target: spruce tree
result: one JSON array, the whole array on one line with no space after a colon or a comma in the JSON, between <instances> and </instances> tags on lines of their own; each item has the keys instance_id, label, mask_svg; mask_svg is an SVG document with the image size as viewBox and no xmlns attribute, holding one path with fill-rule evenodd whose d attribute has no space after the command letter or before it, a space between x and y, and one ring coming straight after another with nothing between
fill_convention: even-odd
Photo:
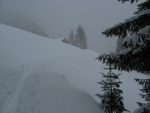
<instances>
[{"instance_id":1,"label":"spruce tree","mask_svg":"<svg viewBox=\"0 0 150 113\"><path fill-rule=\"evenodd\" d=\"M77 43L75 44L82 49L87 49L87 42L85 32L83 28L82 28L80 24L79 27L78 26L77 31L75 37Z\"/></svg>"},{"instance_id":2,"label":"spruce tree","mask_svg":"<svg viewBox=\"0 0 150 113\"><path fill-rule=\"evenodd\" d=\"M80 24L79 27L78 26L75 36L73 30L71 30L69 37L69 43L82 49L87 49L87 44L86 35L84 30L81 26Z\"/></svg>"},{"instance_id":3,"label":"spruce tree","mask_svg":"<svg viewBox=\"0 0 150 113\"><path fill-rule=\"evenodd\" d=\"M141 91L140 95L145 101L149 101L150 103L150 79L140 79L137 78L135 79L137 83L138 81L139 85L142 85L143 87L143 88L139 90ZM150 111L146 108L142 106L144 106L144 103L138 102L137 102L140 107L143 107L143 111L142 113L149 113Z\"/></svg>"},{"instance_id":4,"label":"spruce tree","mask_svg":"<svg viewBox=\"0 0 150 113\"><path fill-rule=\"evenodd\" d=\"M149 48L150 50L150 20L150 0L146 0L145 2L138 4L138 9L135 13L135 16L132 17L124 22L120 23L117 25L104 31L103 34L107 37L115 37L124 38L122 45L123 48L125 48L118 53L115 53L111 56L114 56L112 62L114 66L120 70L132 71L133 70L144 73L149 73L150 71L150 58L149 60L150 53ZM109 59L105 59L103 56L99 56L100 61L102 59L105 63L109 62ZM129 1L132 3L137 1L139 0L118 0L124 2Z\"/></svg>"},{"instance_id":5,"label":"spruce tree","mask_svg":"<svg viewBox=\"0 0 150 113\"><path fill-rule=\"evenodd\" d=\"M140 89L142 93L140 93L141 97L145 99L146 101L150 101L150 83L149 85L150 80L144 79L139 79L137 78L135 79L136 81L137 82L144 87L141 89Z\"/></svg>"},{"instance_id":6,"label":"spruce tree","mask_svg":"<svg viewBox=\"0 0 150 113\"><path fill-rule=\"evenodd\" d=\"M104 31L103 34L107 37L114 37L123 38L123 41L121 47L124 49L121 49L118 53L108 54L112 57L107 57L107 54L104 54L99 57L99 60L102 61L107 64L111 63L113 66L119 70L123 70L128 71L128 72L133 70L139 72L149 75L150 71L150 0L145 0L143 1L137 5L137 11L133 14L136 15L132 17L124 22L120 23L117 25ZM136 79L136 80L139 84L143 86L143 88L141 91L145 94L141 95L145 98L149 97L150 93L149 90L150 82L150 78L144 80ZM117 0L123 3L128 1L132 3L140 1L141 0Z\"/></svg>"},{"instance_id":7,"label":"spruce tree","mask_svg":"<svg viewBox=\"0 0 150 113\"><path fill-rule=\"evenodd\" d=\"M101 95L102 94L95 94L100 98L101 98L102 109L107 113L122 113L123 111L127 111L124 106L122 94L123 92L120 88L121 81L119 79L119 75L121 74L116 74L111 71L114 69L112 65L110 64L109 63L109 67L104 69L108 70L108 73L107 74L103 73L102 73L104 80L100 81L102 82L98 82L101 86L103 92L105 92Z\"/></svg>"},{"instance_id":8,"label":"spruce tree","mask_svg":"<svg viewBox=\"0 0 150 113\"><path fill-rule=\"evenodd\" d=\"M75 45L75 40L74 42L75 39L73 38L75 38L73 30L71 30L69 37L69 42L70 44Z\"/></svg>"}]
</instances>

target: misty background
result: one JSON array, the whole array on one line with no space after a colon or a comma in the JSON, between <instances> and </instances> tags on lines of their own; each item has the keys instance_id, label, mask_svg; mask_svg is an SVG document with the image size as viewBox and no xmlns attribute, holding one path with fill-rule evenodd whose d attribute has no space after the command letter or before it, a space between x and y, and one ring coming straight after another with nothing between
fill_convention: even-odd
<instances>
[{"instance_id":1,"label":"misty background","mask_svg":"<svg viewBox=\"0 0 150 113\"><path fill-rule=\"evenodd\" d=\"M87 36L88 48L99 52L107 52L114 51L116 46L116 40L114 39L109 39L105 38L105 36L101 34L101 32L110 27L123 21L127 18L131 17L136 8L136 4L125 3L125 4L120 3L116 0L0 0L0 22L18 27L21 27L30 31L33 26L35 29L39 27L45 34L51 37L53 36L58 37L63 37L68 38L70 33L71 29L75 31L79 25L79 24L84 28L86 35Z\"/></svg>"}]
</instances>

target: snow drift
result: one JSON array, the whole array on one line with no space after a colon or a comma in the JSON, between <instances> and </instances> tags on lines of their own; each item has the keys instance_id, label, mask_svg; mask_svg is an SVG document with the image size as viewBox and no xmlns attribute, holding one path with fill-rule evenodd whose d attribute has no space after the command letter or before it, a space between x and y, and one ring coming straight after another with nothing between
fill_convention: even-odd
<instances>
[{"instance_id":1,"label":"snow drift","mask_svg":"<svg viewBox=\"0 0 150 113\"><path fill-rule=\"evenodd\" d=\"M66 75L61 74L58 68L53 69L57 63L55 62L64 61L69 58L73 54L79 54L81 51L77 48L70 46L70 48L65 44L53 39L40 38L40 36L28 33L27 32L0 24L0 32L2 37L0 39L0 55L1 53L0 62L1 62L0 69L0 79L1 83L0 92L1 90L0 97L0 112L3 113L50 113L48 112L57 113L96 113L103 112L99 108L95 100L86 92L74 87L66 78Z\"/></svg>"},{"instance_id":2,"label":"snow drift","mask_svg":"<svg viewBox=\"0 0 150 113\"><path fill-rule=\"evenodd\" d=\"M88 50L82 50L76 47L63 43L56 39L44 38L38 35L33 34L19 29L0 24L0 74L0 80L4 85L0 87L0 101L0 110L2 110L6 113L14 113L18 109L18 113L22 113L27 108L29 113L34 109L35 112L47 112L43 109L47 109L49 111L50 106L55 106L50 110L59 112L56 106L63 112L74 113L70 110L72 110L79 112L75 110L75 106L84 113L86 107L89 112L90 111L97 113L97 107L96 103L100 100L96 98L95 93L101 93L100 87L97 83L102 78L98 72L106 72L103 69L104 65L100 64L95 58L99 56L99 54L95 52ZM124 82L121 86L122 89L123 87L125 103L126 108L132 112L138 107L136 103L137 101L141 101L139 94L139 89L133 78L140 77L145 77L134 72L132 73L123 73L120 80ZM36 111L38 110L35 106L40 106L41 111ZM36 105L33 104L33 106L28 103L32 102L36 104ZM62 98L60 98L60 94L62 94ZM17 104L9 104L15 102ZM6 109L8 105L10 109ZM95 102L90 97L94 98ZM9 68L4 69L8 66ZM45 104L46 106L41 107ZM74 98L76 100L71 100ZM81 103L80 99L83 101ZM39 99L38 101L37 96ZM73 103L70 102L73 101ZM67 105L64 104L67 103Z\"/></svg>"},{"instance_id":3,"label":"snow drift","mask_svg":"<svg viewBox=\"0 0 150 113\"><path fill-rule=\"evenodd\" d=\"M2 75L6 76L8 77L3 78L3 82L7 80L7 85L2 85L6 87L5 90L6 92L3 91L1 87L1 89L3 93L1 93L0 99L4 99L0 101L1 106L0 111L2 113L53 113L99 113L101 112L95 101L86 93L75 88L69 83L63 75L61 75L51 72L48 68L43 70L39 69L32 70L28 71L26 70L24 74L18 75L21 74L17 72L13 74L14 73L11 73L16 71L14 69L6 68L7 67L3 68L3 74L1 69L0 73L2 78ZM18 83L14 82L17 81L20 75L20 79ZM12 79L9 79L8 76L14 79L15 81L12 81ZM2 98L2 96L6 96L8 98ZM13 91L7 92L11 89ZM4 94L6 95L1 95Z\"/></svg>"}]
</instances>

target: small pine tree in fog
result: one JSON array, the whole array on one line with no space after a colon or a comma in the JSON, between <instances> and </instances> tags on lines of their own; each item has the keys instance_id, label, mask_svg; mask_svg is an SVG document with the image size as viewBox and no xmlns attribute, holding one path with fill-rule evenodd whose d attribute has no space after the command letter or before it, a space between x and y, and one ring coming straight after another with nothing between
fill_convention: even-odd
<instances>
[{"instance_id":1,"label":"small pine tree in fog","mask_svg":"<svg viewBox=\"0 0 150 113\"><path fill-rule=\"evenodd\" d=\"M73 38L75 38L73 30L71 30L69 37L69 44L70 42L73 46L75 43L75 39Z\"/></svg>"},{"instance_id":2,"label":"small pine tree in fog","mask_svg":"<svg viewBox=\"0 0 150 113\"><path fill-rule=\"evenodd\" d=\"M124 106L123 99L123 97L121 96L123 93L123 92L120 88L121 81L119 79L119 75L121 74L116 74L112 72L113 68L111 64L110 64L108 68L106 68L104 69L109 71L108 72L107 74L103 73L102 73L104 80L100 81L102 82L98 82L101 86L103 92L105 92L101 95L102 94L95 94L101 99L102 109L107 113L122 113L123 111L127 111Z\"/></svg>"},{"instance_id":3,"label":"small pine tree in fog","mask_svg":"<svg viewBox=\"0 0 150 113\"><path fill-rule=\"evenodd\" d=\"M82 28L80 24L77 30L77 32L75 36L76 41L76 45L82 49L87 49L87 42L85 32L83 28Z\"/></svg>"},{"instance_id":4,"label":"small pine tree in fog","mask_svg":"<svg viewBox=\"0 0 150 113\"><path fill-rule=\"evenodd\" d=\"M86 36L84 30L81 26L80 24L79 27L78 27L75 35L72 29L69 36L69 41L68 39L69 43L82 49L87 49L87 41Z\"/></svg>"}]
</instances>

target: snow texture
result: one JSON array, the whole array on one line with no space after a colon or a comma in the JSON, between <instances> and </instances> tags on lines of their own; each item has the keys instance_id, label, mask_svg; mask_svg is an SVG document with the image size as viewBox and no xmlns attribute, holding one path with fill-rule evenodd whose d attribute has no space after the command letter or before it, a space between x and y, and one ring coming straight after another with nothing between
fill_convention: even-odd
<instances>
[{"instance_id":1,"label":"snow texture","mask_svg":"<svg viewBox=\"0 0 150 113\"><path fill-rule=\"evenodd\" d=\"M55 39L46 38L18 29L1 24L0 25L0 63L0 113L59 113L98 113L102 112L97 105L99 99L94 95L102 92L97 82L101 81L102 77L98 72L106 72L102 67L106 67L94 59L100 54L89 50L82 50L76 47L63 43L59 40ZM134 78L141 78L146 76L134 72L130 73L124 72L121 77L121 81L124 81L120 88L123 88L124 94L125 107L132 112L138 107L136 103L137 101L141 101L139 94L139 86L135 83Z\"/></svg>"}]
</instances>

